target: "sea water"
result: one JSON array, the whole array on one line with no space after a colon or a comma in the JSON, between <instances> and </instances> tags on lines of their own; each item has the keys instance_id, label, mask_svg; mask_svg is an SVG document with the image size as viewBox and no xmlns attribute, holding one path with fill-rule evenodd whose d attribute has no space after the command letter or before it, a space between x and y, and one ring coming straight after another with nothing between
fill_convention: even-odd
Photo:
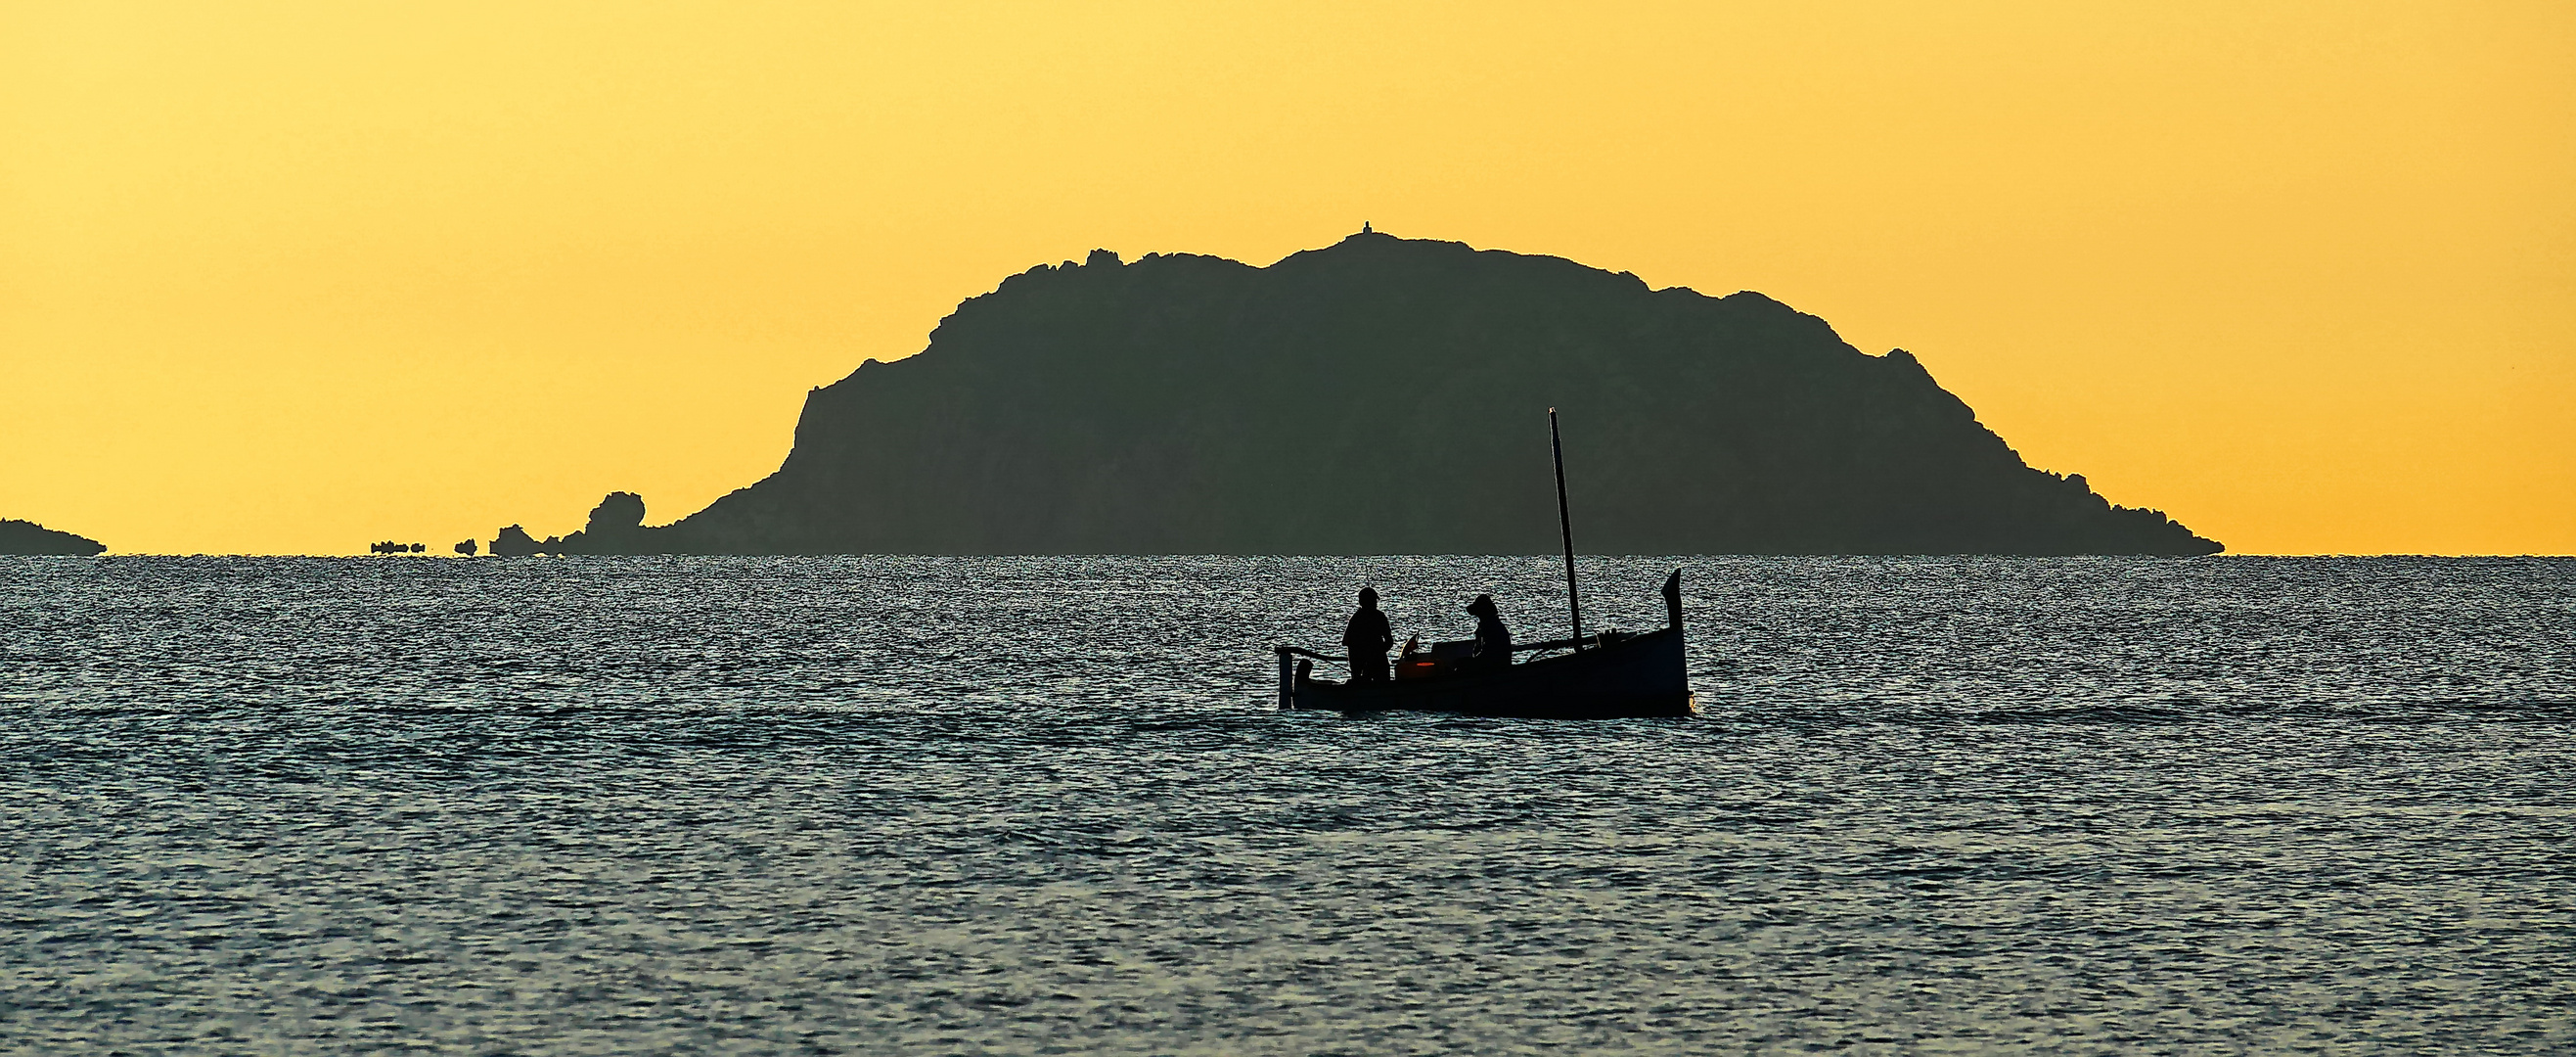
<instances>
[{"instance_id":1,"label":"sea water","mask_svg":"<svg viewBox=\"0 0 2576 1057\"><path fill-rule=\"evenodd\" d=\"M1557 1053L1858 1050L2566 1052L2576 1045L2576 567L2567 559L1599 559L1582 564L1586 628L1660 625L1662 574L1683 568L1697 719L1569 722L1275 712L1273 643L1332 649L1356 588L1376 585L1400 637L1464 638L1467 599L1491 591L1524 641L1564 632L1563 569L1546 558L134 559L0 559L0 1050L64 1053Z\"/></svg>"}]
</instances>

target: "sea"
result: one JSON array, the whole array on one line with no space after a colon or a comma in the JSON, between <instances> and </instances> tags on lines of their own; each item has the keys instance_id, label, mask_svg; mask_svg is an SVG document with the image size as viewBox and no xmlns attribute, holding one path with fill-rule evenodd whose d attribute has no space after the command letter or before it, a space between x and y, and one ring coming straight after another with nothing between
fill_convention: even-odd
<instances>
[{"instance_id":1,"label":"sea","mask_svg":"<svg viewBox=\"0 0 2576 1057\"><path fill-rule=\"evenodd\" d=\"M0 1052L60 1054L477 1054L2564 1053L2576 1051L2576 560L2498 558L1592 558L1580 563L1586 628L1659 626L1663 575L1682 569L1696 718L1577 722L1277 711L1273 645L1333 649L1357 588L1375 585L1400 637L1465 638L1467 600L1489 591L1522 641L1564 634L1565 571L1549 557L113 558L0 559Z\"/></svg>"}]
</instances>

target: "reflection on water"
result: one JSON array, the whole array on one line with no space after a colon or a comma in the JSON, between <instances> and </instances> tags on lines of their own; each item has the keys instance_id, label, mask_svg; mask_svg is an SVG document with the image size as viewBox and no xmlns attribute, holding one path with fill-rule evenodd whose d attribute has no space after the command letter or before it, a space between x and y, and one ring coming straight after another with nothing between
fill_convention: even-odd
<instances>
[{"instance_id":1,"label":"reflection on water","mask_svg":"<svg viewBox=\"0 0 2576 1057\"><path fill-rule=\"evenodd\" d=\"M1464 598L1491 590L1524 638L1562 628L1549 559L0 560L0 1049L135 1052L1461 1052L1792 1049L2362 1049L2542 1052L2576 1047L2576 561L1689 559L1694 681L1708 717L1581 724L1271 713L1268 644L1330 645L1359 583L1378 584L1398 636L1458 637ZM1589 562L1586 623L1656 624L1664 562Z\"/></svg>"}]
</instances>

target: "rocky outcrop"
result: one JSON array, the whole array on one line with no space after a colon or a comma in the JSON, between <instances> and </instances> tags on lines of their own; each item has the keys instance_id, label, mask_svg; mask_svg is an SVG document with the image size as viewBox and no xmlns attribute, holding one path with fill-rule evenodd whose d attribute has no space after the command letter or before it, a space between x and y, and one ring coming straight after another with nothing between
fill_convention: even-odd
<instances>
[{"instance_id":1,"label":"rocky outcrop","mask_svg":"<svg viewBox=\"0 0 2576 1057\"><path fill-rule=\"evenodd\" d=\"M549 536L541 541L534 538L519 524L500 528L489 548L493 555L503 557L550 555L655 553L661 550L654 535L642 526L646 508L640 494L622 491L609 493L591 512L584 528L560 537ZM470 556L474 553L472 540L456 545L457 553Z\"/></svg>"},{"instance_id":2,"label":"rocky outcrop","mask_svg":"<svg viewBox=\"0 0 2576 1057\"><path fill-rule=\"evenodd\" d=\"M591 511L584 527L564 537L553 551L565 554L620 554L651 550L655 545L642 525L646 511L641 495L620 491L610 493Z\"/></svg>"},{"instance_id":3,"label":"rocky outcrop","mask_svg":"<svg viewBox=\"0 0 2576 1057\"><path fill-rule=\"evenodd\" d=\"M2033 469L1904 350L1866 356L1823 322L1755 292L1713 297L1555 259L1365 233L1261 267L1201 255L1148 256L1131 264L1106 251L1014 276L944 319L921 354L893 363L870 362L807 398L792 451L778 472L669 527L641 528L642 500L617 492L577 537L586 551L738 553L1548 553L1558 545L1545 410L1562 409L1577 545L1591 553L1814 553L2205 554L2221 549L2156 511L2111 505L2081 478Z\"/></svg>"},{"instance_id":4,"label":"rocky outcrop","mask_svg":"<svg viewBox=\"0 0 2576 1057\"><path fill-rule=\"evenodd\" d=\"M547 551L547 544L534 539L519 525L514 524L500 529L488 549L492 555L500 557L521 557L535 555Z\"/></svg>"},{"instance_id":5,"label":"rocky outcrop","mask_svg":"<svg viewBox=\"0 0 2576 1057\"><path fill-rule=\"evenodd\" d=\"M94 556L108 549L97 541L71 533L50 529L32 522L14 519L0 519L0 555Z\"/></svg>"}]
</instances>

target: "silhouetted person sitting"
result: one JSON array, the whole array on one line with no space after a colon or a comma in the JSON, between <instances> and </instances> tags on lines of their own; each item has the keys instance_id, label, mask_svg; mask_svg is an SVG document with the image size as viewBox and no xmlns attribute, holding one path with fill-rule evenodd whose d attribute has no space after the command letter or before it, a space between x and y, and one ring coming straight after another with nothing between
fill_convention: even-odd
<instances>
[{"instance_id":1,"label":"silhouetted person sitting","mask_svg":"<svg viewBox=\"0 0 2576 1057\"><path fill-rule=\"evenodd\" d=\"M1377 608L1378 598L1373 589L1364 587L1358 594L1359 609L1350 617L1343 637L1353 682L1379 682L1389 680L1387 652L1394 644L1385 614Z\"/></svg>"},{"instance_id":2,"label":"silhouetted person sitting","mask_svg":"<svg viewBox=\"0 0 2576 1057\"><path fill-rule=\"evenodd\" d=\"M1465 611L1479 618L1474 637L1475 647L1469 666L1477 668L1506 666L1510 663L1511 635L1500 619L1498 610L1489 594L1479 594Z\"/></svg>"}]
</instances>

